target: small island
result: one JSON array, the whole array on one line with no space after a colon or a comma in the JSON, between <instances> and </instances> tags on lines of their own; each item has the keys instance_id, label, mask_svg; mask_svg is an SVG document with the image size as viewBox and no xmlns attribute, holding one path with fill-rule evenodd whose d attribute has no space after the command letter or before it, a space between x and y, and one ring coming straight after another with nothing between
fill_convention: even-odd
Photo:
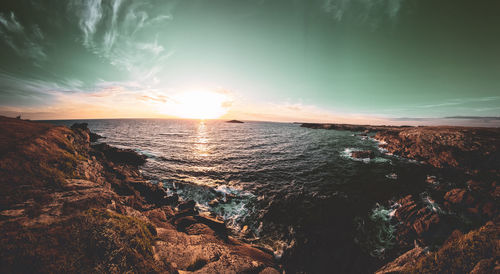
<instances>
[{"instance_id":1,"label":"small island","mask_svg":"<svg viewBox=\"0 0 500 274\"><path fill-rule=\"evenodd\" d=\"M243 121L235 120L228 120L230 121L226 121L226 123L245 123Z\"/></svg>"}]
</instances>

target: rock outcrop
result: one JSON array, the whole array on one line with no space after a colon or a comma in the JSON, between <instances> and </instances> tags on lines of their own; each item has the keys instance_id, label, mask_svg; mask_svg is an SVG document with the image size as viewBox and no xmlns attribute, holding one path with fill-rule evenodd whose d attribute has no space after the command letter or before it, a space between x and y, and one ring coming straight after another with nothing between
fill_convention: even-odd
<instances>
[{"instance_id":1,"label":"rock outcrop","mask_svg":"<svg viewBox=\"0 0 500 274\"><path fill-rule=\"evenodd\" d=\"M492 267L498 271L498 266L493 263L498 261L499 202L500 190L498 183L500 176L500 128L438 127L415 127L375 126L332 124L302 124L303 128L345 130L369 134L380 142L380 147L391 154L413 160L441 171L451 178L452 183L440 185L436 176L427 176L426 182L427 187L420 190L420 195L414 194L401 197L397 202L399 206L392 217L397 223L394 234L396 245L394 253L400 256L380 269L379 273L406 272L440 272L450 267L458 272L469 271L480 273L492 273ZM450 241L461 230L466 232L491 220L487 225L468 234L477 235L487 231L490 236L494 234L495 247L485 243L485 238L480 241L471 241L478 246L470 247L456 243L460 241L470 243L462 238L469 237L461 235L462 240ZM442 247L433 255L424 256L423 249L418 246ZM468 258L469 254L482 249L487 250L473 258ZM460 248L461 252L449 255L453 248ZM365 158L368 155L356 155L352 157ZM435 201L425 192L430 190ZM436 256L433 262L432 256Z\"/></svg>"},{"instance_id":2,"label":"rock outcrop","mask_svg":"<svg viewBox=\"0 0 500 274\"><path fill-rule=\"evenodd\" d=\"M408 128L394 128L377 131L374 138L385 143L381 146L396 155L425 162L435 167L442 168L451 168L458 169L472 173L485 172L491 172L498 175L500 171L500 128L478 128L456 127L410 127Z\"/></svg>"},{"instance_id":3,"label":"rock outcrop","mask_svg":"<svg viewBox=\"0 0 500 274\"><path fill-rule=\"evenodd\" d=\"M203 273L226 272L277 273L273 254L232 238L228 233L224 222L213 216L199 215L193 201L181 202L177 196L169 196L161 186L151 184L140 176L138 166L144 163L145 158L134 151L114 148L104 144L91 145L92 138L86 124L73 125L72 129L8 118L0 117L0 190L2 194L0 201L0 273L23 272L94 272L177 273L194 272Z\"/></svg>"},{"instance_id":4,"label":"rock outcrop","mask_svg":"<svg viewBox=\"0 0 500 274\"><path fill-rule=\"evenodd\" d=\"M373 151L367 150L364 150L360 151L352 151L351 153L351 157L361 159L367 159L367 158L371 159L375 158L375 153Z\"/></svg>"}]
</instances>

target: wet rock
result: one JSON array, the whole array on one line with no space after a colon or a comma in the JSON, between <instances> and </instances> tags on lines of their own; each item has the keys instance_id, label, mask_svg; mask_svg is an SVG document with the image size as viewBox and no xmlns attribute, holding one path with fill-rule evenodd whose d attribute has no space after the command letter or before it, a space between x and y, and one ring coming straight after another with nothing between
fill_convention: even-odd
<instances>
[{"instance_id":1,"label":"wet rock","mask_svg":"<svg viewBox=\"0 0 500 274\"><path fill-rule=\"evenodd\" d=\"M197 222L202 223L206 225L219 235L223 237L223 238L227 237L228 233L226 226L224 222L212 217L208 216L197 215L195 218Z\"/></svg>"},{"instance_id":2,"label":"wet rock","mask_svg":"<svg viewBox=\"0 0 500 274\"><path fill-rule=\"evenodd\" d=\"M483 191L486 189L486 186L481 182L476 181L472 180L470 180L466 182L468 190L473 191L478 191L476 192Z\"/></svg>"},{"instance_id":3,"label":"wet rock","mask_svg":"<svg viewBox=\"0 0 500 274\"><path fill-rule=\"evenodd\" d=\"M444 195L444 199L453 205L459 205L463 206L468 205L472 205L474 202L474 197L464 189L458 188L456 188L449 191Z\"/></svg>"},{"instance_id":4,"label":"wet rock","mask_svg":"<svg viewBox=\"0 0 500 274\"><path fill-rule=\"evenodd\" d=\"M141 194L140 195L149 203L152 203L159 206L166 205L171 205L177 202L178 196L167 196L168 194L165 189L160 186L146 181L138 180L130 180L130 179L126 182Z\"/></svg>"},{"instance_id":5,"label":"wet rock","mask_svg":"<svg viewBox=\"0 0 500 274\"><path fill-rule=\"evenodd\" d=\"M444 199L453 204L459 204L463 201L466 194L466 190L464 189L457 188L449 191L445 194Z\"/></svg>"},{"instance_id":6,"label":"wet rock","mask_svg":"<svg viewBox=\"0 0 500 274\"><path fill-rule=\"evenodd\" d=\"M218 199L214 199L212 200L207 204L212 207L217 207L215 206L219 205L219 201Z\"/></svg>"},{"instance_id":7,"label":"wet rock","mask_svg":"<svg viewBox=\"0 0 500 274\"><path fill-rule=\"evenodd\" d=\"M361 151L355 151L351 152L351 157L360 159L364 159L368 158L371 159L375 158L375 153L372 151L368 150L365 150Z\"/></svg>"},{"instance_id":8,"label":"wet rock","mask_svg":"<svg viewBox=\"0 0 500 274\"><path fill-rule=\"evenodd\" d=\"M446 215L441 215L437 212L432 210L419 199L415 199L411 194L397 201L397 203L401 205L395 212L394 216L401 223L396 227L395 236L398 245L404 249L409 248L415 240L425 245L427 245L444 241L451 232L455 224L454 219Z\"/></svg>"},{"instance_id":9,"label":"wet rock","mask_svg":"<svg viewBox=\"0 0 500 274\"><path fill-rule=\"evenodd\" d=\"M119 164L123 164L135 166L140 166L146 162L146 156L141 155L130 149L121 149L110 146L104 143L98 144L92 146L95 150L101 152L105 156L107 160Z\"/></svg>"},{"instance_id":10,"label":"wet rock","mask_svg":"<svg viewBox=\"0 0 500 274\"><path fill-rule=\"evenodd\" d=\"M179 204L177 207L180 210L178 211L190 210L194 210L196 205L196 202L194 200L190 200Z\"/></svg>"},{"instance_id":11,"label":"wet rock","mask_svg":"<svg viewBox=\"0 0 500 274\"><path fill-rule=\"evenodd\" d=\"M438 182L437 178L436 177L436 176L431 175L427 175L426 179L426 183L433 184L437 184Z\"/></svg>"}]
</instances>

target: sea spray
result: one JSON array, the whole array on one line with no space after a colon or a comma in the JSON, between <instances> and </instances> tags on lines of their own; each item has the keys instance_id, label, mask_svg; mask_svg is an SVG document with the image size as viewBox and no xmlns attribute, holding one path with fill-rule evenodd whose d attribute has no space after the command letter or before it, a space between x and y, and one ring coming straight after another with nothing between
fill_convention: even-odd
<instances>
[{"instance_id":1,"label":"sea spray","mask_svg":"<svg viewBox=\"0 0 500 274\"><path fill-rule=\"evenodd\" d=\"M381 259L385 257L386 252L394 246L394 234L397 223L393 219L395 211L401 206L397 203L391 201L385 206L377 203L371 212L368 218L357 218L357 233L358 235L355 240L361 247L369 252L371 256Z\"/></svg>"}]
</instances>

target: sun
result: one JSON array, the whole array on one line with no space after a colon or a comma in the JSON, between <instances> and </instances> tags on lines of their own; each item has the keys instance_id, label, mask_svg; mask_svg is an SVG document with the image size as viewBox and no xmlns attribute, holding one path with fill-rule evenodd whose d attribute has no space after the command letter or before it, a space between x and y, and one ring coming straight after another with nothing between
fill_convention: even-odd
<instances>
[{"instance_id":1,"label":"sun","mask_svg":"<svg viewBox=\"0 0 500 274\"><path fill-rule=\"evenodd\" d=\"M170 107L174 108L167 111L178 117L190 119L217 119L228 112L228 105L229 99L226 94L209 91L188 91L178 94L173 97L174 102Z\"/></svg>"}]
</instances>

